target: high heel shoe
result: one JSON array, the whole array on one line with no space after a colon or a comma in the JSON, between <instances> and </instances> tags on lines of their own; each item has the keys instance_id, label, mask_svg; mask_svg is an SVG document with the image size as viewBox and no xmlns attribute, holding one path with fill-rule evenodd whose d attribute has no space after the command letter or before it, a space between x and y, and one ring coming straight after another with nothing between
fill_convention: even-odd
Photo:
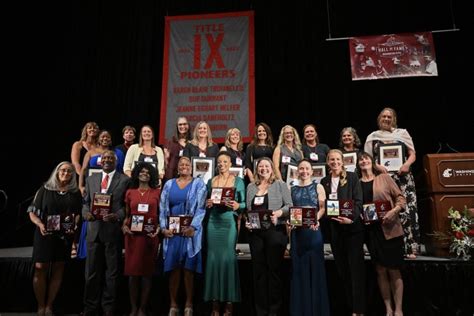
<instances>
[{"instance_id":1,"label":"high heel shoe","mask_svg":"<svg viewBox=\"0 0 474 316\"><path fill-rule=\"evenodd\" d=\"M169 313L168 316L178 316L179 312L179 308L177 307L170 307Z\"/></svg>"},{"instance_id":2,"label":"high heel shoe","mask_svg":"<svg viewBox=\"0 0 474 316\"><path fill-rule=\"evenodd\" d=\"M184 312L184 316L193 316L193 308L191 307L185 307Z\"/></svg>"}]
</instances>

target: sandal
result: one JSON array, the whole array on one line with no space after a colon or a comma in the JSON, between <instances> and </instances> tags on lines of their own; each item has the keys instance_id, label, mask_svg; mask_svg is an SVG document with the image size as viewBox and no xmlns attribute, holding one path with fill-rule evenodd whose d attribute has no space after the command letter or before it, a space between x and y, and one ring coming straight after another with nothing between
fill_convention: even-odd
<instances>
[{"instance_id":1,"label":"sandal","mask_svg":"<svg viewBox=\"0 0 474 316\"><path fill-rule=\"evenodd\" d=\"M71 259L75 259L77 256L77 245L78 244L74 243L72 245L71 252L71 256L70 254Z\"/></svg>"}]
</instances>

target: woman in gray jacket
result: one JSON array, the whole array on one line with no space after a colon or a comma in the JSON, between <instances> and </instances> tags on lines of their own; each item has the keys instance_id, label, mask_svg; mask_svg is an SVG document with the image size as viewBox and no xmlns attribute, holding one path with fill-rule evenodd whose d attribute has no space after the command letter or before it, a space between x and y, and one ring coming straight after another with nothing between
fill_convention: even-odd
<instances>
[{"instance_id":1,"label":"woman in gray jacket","mask_svg":"<svg viewBox=\"0 0 474 316\"><path fill-rule=\"evenodd\" d=\"M258 161L256 168L255 182L250 184L247 189L247 207L249 211L257 211L261 212L272 211L270 216L272 224L266 229L252 229L249 238L249 242L252 259L252 265L254 284L254 295L256 315L278 315L282 304L283 290L283 284L281 278L281 269L288 240L286 230L285 222L288 217L289 209L292 204L290 192L286 184L282 181L275 178L275 169L271 159L264 157ZM247 223L247 228L250 228L250 223Z\"/></svg>"}]
</instances>

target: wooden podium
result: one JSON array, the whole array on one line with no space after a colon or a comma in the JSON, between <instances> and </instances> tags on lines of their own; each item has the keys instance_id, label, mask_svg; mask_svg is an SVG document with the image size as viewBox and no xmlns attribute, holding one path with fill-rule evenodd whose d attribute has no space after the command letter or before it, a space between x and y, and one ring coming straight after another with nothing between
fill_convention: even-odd
<instances>
[{"instance_id":1,"label":"wooden podium","mask_svg":"<svg viewBox=\"0 0 474 316\"><path fill-rule=\"evenodd\" d=\"M451 206L460 211L464 210L464 206L470 208L474 208L474 153L426 154L423 161L424 169L427 182L428 198L429 223L426 231L429 235L435 231L446 232L450 231L450 222L448 218L448 210ZM427 251L437 256L449 256L449 241L444 242L437 240L431 236L428 236L426 245Z\"/></svg>"}]
</instances>

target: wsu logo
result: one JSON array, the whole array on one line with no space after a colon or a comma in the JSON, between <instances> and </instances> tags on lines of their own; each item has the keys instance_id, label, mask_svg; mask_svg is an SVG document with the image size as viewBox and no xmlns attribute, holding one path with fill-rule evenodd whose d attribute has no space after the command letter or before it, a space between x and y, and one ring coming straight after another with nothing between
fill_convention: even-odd
<instances>
[{"instance_id":1,"label":"wsu logo","mask_svg":"<svg viewBox=\"0 0 474 316\"><path fill-rule=\"evenodd\" d=\"M444 176L442 177L449 178L453 176L452 169L448 168L444 170L442 174Z\"/></svg>"}]
</instances>

